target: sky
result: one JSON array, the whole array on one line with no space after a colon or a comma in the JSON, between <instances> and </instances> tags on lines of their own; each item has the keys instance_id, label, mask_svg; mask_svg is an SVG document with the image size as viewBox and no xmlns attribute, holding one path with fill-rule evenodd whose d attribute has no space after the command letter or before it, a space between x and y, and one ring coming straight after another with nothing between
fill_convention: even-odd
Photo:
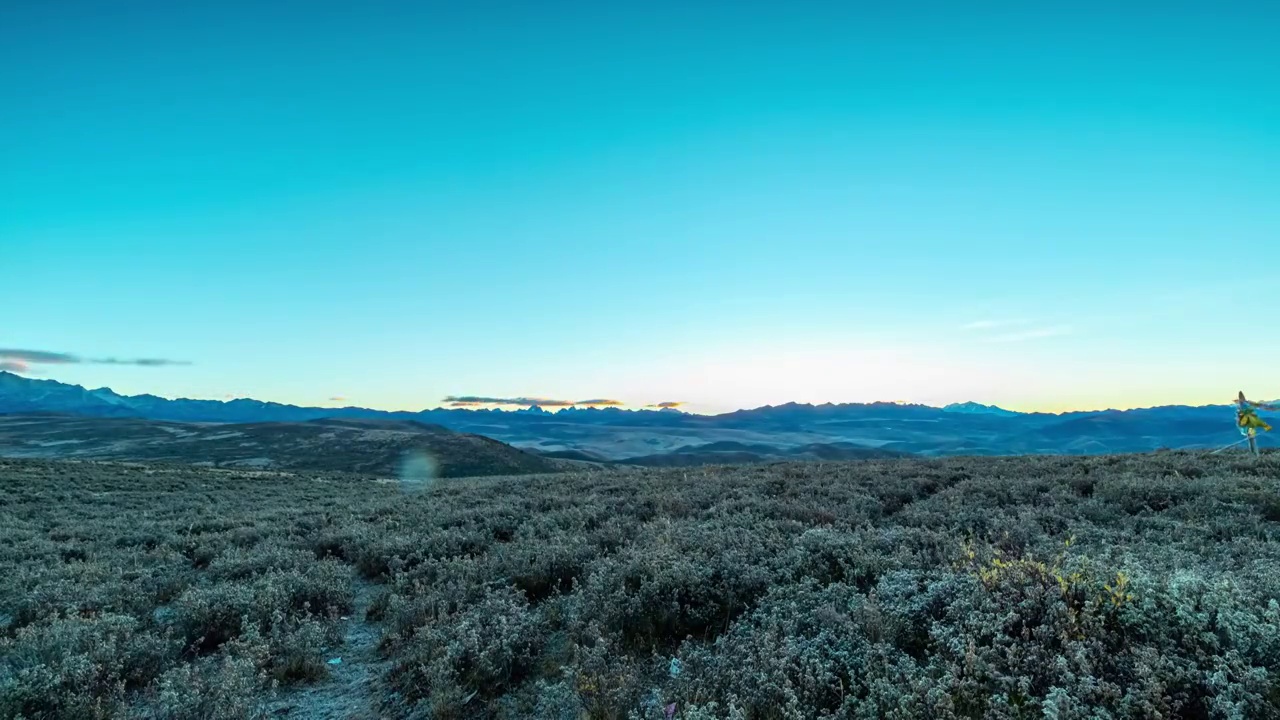
<instances>
[{"instance_id":1,"label":"sky","mask_svg":"<svg viewBox=\"0 0 1280 720\"><path fill-rule=\"evenodd\" d=\"M634 408L668 401L701 413L788 402L987 402L1025 411L1230 402L1236 393L1280 398L1280 335L1274 332L1280 240L1280 45L1274 42L1280 7L1272 3L780 2L248 2L100 2L6 0L0 7L0 344L0 368L127 393L412 409L444 405L446 397L612 399Z\"/></svg>"}]
</instances>

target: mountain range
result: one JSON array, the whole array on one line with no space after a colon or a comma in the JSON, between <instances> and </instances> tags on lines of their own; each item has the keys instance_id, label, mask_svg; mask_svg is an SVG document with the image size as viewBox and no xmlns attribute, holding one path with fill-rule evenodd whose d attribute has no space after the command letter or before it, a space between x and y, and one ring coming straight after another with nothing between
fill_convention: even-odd
<instances>
[{"instance_id":1,"label":"mountain range","mask_svg":"<svg viewBox=\"0 0 1280 720\"><path fill-rule=\"evenodd\" d=\"M94 389L0 372L0 414L53 413L82 417L131 418L190 423L303 423L320 420L381 420L410 421L488 437L551 457L655 465L800 457L854 457L868 454L967 455L1046 453L1082 454L1149 451L1161 448L1220 448L1238 440L1232 405L1168 406L1141 409L1046 413L1021 413L972 402L941 407L900 403L788 404L740 410L717 415L701 415L669 410L625 410L617 408L571 408L552 413L534 409L507 411L492 409L430 409L417 412L358 408L305 407L248 399L224 401L161 398L153 395L122 396L107 388Z\"/></svg>"}]
</instances>

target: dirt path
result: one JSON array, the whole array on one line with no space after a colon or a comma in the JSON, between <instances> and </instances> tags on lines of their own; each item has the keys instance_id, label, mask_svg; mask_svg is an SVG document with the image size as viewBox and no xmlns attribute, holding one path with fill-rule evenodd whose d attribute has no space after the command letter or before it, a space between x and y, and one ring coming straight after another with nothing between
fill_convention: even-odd
<instances>
[{"instance_id":1,"label":"dirt path","mask_svg":"<svg viewBox=\"0 0 1280 720\"><path fill-rule=\"evenodd\" d=\"M281 692L268 706L270 716L311 720L377 720L376 683L385 662L378 654L377 647L381 634L379 626L366 620L366 613L380 587L356 574L354 582L354 610L346 621L344 644L331 652L331 657L341 657L342 663L329 666L330 678L319 683Z\"/></svg>"}]
</instances>

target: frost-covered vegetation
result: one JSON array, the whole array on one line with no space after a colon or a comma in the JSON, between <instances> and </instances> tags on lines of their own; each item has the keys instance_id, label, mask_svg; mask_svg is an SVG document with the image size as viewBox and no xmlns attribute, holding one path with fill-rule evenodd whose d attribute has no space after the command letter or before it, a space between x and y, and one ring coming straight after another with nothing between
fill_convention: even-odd
<instances>
[{"instance_id":1,"label":"frost-covered vegetation","mask_svg":"<svg viewBox=\"0 0 1280 720\"><path fill-rule=\"evenodd\" d=\"M1162 454L1124 457L902 460L577 474L447 481L419 494L357 476L272 474L82 463L0 461L0 718L240 718L270 711L271 698L329 681L326 658L341 654L344 622L371 622L382 634L378 683L368 697L370 717L577 720L584 718L1280 718L1280 456ZM376 595L365 617L350 618L358 589Z\"/></svg>"}]
</instances>

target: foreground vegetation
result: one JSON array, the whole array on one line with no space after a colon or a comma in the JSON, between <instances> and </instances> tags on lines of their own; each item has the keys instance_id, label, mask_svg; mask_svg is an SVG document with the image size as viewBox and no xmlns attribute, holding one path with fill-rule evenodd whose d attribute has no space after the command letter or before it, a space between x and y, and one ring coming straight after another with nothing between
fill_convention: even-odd
<instances>
[{"instance_id":1,"label":"foreground vegetation","mask_svg":"<svg viewBox=\"0 0 1280 720\"><path fill-rule=\"evenodd\" d=\"M418 493L358 476L260 473L72 462L0 461L0 718L241 718L276 711L294 717L322 717L323 708L277 704L299 688L324 687L349 623L368 623L379 632L377 680L367 699L370 717L577 720L581 718L1280 718L1280 456L1162 454L1124 457L891 460L453 480ZM352 618L360 594L373 593L367 612Z\"/></svg>"}]
</instances>

